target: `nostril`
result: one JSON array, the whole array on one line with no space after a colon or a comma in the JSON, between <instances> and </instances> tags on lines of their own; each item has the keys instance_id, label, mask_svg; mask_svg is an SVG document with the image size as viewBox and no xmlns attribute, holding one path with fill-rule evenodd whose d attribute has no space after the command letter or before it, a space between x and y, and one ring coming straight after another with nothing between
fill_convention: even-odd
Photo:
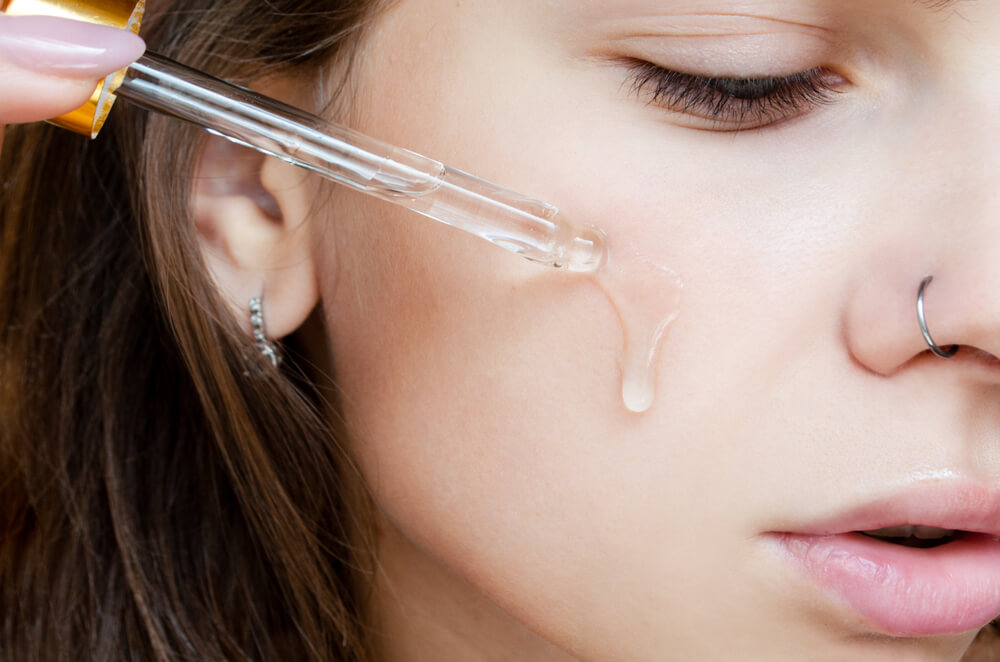
<instances>
[{"instance_id":1,"label":"nostril","mask_svg":"<svg viewBox=\"0 0 1000 662\"><path fill-rule=\"evenodd\" d=\"M964 345L959 345L951 360L957 363L962 363L969 366L973 366L993 372L1000 372L1000 357L974 346ZM929 357L933 357L932 351L928 349L921 354Z\"/></svg>"},{"instance_id":2,"label":"nostril","mask_svg":"<svg viewBox=\"0 0 1000 662\"><path fill-rule=\"evenodd\" d=\"M970 359L975 360L995 368L1000 368L1000 358L993 354L984 350L972 347L963 347L961 351L963 353L967 353Z\"/></svg>"}]
</instances>

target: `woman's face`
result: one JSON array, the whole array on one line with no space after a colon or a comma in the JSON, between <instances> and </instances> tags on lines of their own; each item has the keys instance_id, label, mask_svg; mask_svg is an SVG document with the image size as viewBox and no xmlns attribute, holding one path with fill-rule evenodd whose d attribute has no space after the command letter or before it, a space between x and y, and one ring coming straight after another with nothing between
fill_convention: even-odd
<instances>
[{"instance_id":1,"label":"woman's face","mask_svg":"<svg viewBox=\"0 0 1000 662\"><path fill-rule=\"evenodd\" d=\"M378 20L357 69L356 129L561 206L564 216L605 230L615 265L657 264L680 275L684 293L655 365L656 398L646 414L630 413L620 397L623 351L622 306L662 307L663 293L638 273L611 299L593 278L537 266L400 208L337 190L315 238L322 293L351 444L382 513L379 610L391 642L409 653L494 649L511 659L666 660L778 659L957 660L999 603L986 540L916 550L846 532L896 523L985 530L999 512L1000 440L1000 91L1000 4L986 0L950 3L913 0L401 0ZM930 354L916 319L917 287L928 273L936 278L926 291L927 323L939 346L962 345L958 356L946 361ZM968 601L940 591L943 574L961 571L956 586L987 587ZM753 84L717 82L736 102L697 77L781 79ZM812 572L796 557L796 541L808 546ZM641 62L688 75L670 76Z\"/></svg>"}]
</instances>

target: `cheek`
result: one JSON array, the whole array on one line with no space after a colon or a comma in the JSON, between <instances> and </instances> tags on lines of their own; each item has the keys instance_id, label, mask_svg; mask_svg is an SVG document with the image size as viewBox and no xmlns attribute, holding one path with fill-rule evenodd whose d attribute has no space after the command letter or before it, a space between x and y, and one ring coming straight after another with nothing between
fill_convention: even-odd
<instances>
[{"instance_id":1,"label":"cheek","mask_svg":"<svg viewBox=\"0 0 1000 662\"><path fill-rule=\"evenodd\" d=\"M490 52L490 37L455 30L478 46L455 44L465 59L429 51L406 41L412 30L399 31L400 52L416 52L406 76L376 57L365 86L371 99L392 99L394 106L362 112L361 130L559 205L567 218L606 229L616 254L638 254L681 273L685 286L680 316L669 332L659 369L659 398L648 415L628 413L619 398L624 337L615 307L593 280L537 267L473 238L389 205L338 191L334 217L318 251L337 379L354 451L381 507L402 532L514 614L553 629L569 603L591 611L595 631L613 625L606 598L611 591L652 608L668 610L674 598L649 592L675 581L679 562L694 577L701 568L721 583L732 562L674 539L676 529L697 530L705 538L755 534L754 504L732 498L748 492L746 466L759 466L761 450L771 443L776 457L793 457L799 450L782 448L786 436L762 421L776 367L795 348L790 341L837 327L815 295L817 282L826 284L841 248L831 216L852 217L840 202L845 184L796 147L769 152L774 162L760 163L753 148L674 131L668 141L638 103L613 99L614 86L537 66L546 57L527 48ZM641 282L628 293L637 307L655 306L659 296ZM774 461L753 474L761 486L780 479L786 466ZM754 435L773 441L754 445Z\"/></svg>"},{"instance_id":2,"label":"cheek","mask_svg":"<svg viewBox=\"0 0 1000 662\"><path fill-rule=\"evenodd\" d=\"M612 422L619 416L613 359L618 330L595 288L525 263L477 240L396 211L364 203L364 229L358 228L367 255L343 249L328 314L339 385L353 450L382 510L405 535L497 600L513 589L512 611L527 608L524 588L544 581L554 592L538 592L538 602L559 595L552 560L566 556L565 542L590 529L592 517L610 518L609 503L600 497L607 477L601 468L614 460L613 447L599 442L611 437ZM600 561L592 556L569 564L577 569ZM525 547L536 550L537 566L524 558Z\"/></svg>"},{"instance_id":3,"label":"cheek","mask_svg":"<svg viewBox=\"0 0 1000 662\"><path fill-rule=\"evenodd\" d=\"M613 460L611 447L594 441L612 437L613 426L626 416L617 397L621 332L612 309L593 282L535 266L466 235L389 206L350 197L349 212L336 220L336 263L326 270L338 274L335 288L326 285L337 372L354 447L383 508L411 536L472 575L506 564L504 559L470 561L469 545L492 540L501 532L510 545L484 545L479 554L518 557L524 549L517 541L533 536L533 548L564 549L566 538L587 527L588 512L604 508L592 486L602 483L600 468ZM402 77L389 61L372 63L368 93L371 99L392 99L397 110L362 112L365 131L542 199L560 191L548 185L553 167L545 126L525 121L560 92L548 89L519 72L536 70L536 54L510 48L509 38L496 54L488 47L498 36L453 28L446 43L464 40L477 43L425 51L426 38L410 44L414 30L383 27L420 66Z\"/></svg>"}]
</instances>

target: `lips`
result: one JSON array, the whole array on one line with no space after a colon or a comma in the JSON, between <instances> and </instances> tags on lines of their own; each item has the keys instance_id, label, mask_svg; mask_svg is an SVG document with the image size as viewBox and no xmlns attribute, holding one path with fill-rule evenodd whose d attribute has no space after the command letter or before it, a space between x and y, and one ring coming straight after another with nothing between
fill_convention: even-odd
<instances>
[{"instance_id":1,"label":"lips","mask_svg":"<svg viewBox=\"0 0 1000 662\"><path fill-rule=\"evenodd\" d=\"M874 631L893 636L922 636L956 634L980 629L1000 614L1000 493L972 487L923 489L862 506L828 520L805 526L795 531L769 534L783 556L817 584L836 602L861 616Z\"/></svg>"}]
</instances>

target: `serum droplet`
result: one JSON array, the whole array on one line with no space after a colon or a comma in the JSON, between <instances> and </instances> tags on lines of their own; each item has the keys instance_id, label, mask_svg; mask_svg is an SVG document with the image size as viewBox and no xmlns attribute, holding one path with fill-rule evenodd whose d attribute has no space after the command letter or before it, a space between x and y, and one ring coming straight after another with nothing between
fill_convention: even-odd
<instances>
[{"instance_id":1,"label":"serum droplet","mask_svg":"<svg viewBox=\"0 0 1000 662\"><path fill-rule=\"evenodd\" d=\"M648 258L633 253L609 255L608 262L595 275L596 281L616 309L623 332L622 377L621 395L626 408L635 413L644 413L651 407L655 399L659 350L668 327L678 317L683 283L676 272Z\"/></svg>"}]
</instances>

